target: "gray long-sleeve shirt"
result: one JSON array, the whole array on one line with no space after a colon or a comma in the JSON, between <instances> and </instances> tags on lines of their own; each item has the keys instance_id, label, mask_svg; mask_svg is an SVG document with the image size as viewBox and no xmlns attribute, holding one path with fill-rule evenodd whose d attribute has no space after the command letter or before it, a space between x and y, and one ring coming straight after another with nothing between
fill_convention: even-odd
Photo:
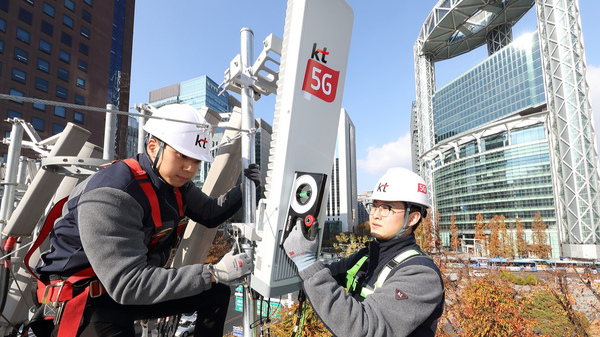
<instances>
[{"instance_id":1,"label":"gray long-sleeve shirt","mask_svg":"<svg viewBox=\"0 0 600 337\"><path fill-rule=\"evenodd\" d=\"M437 321L443 310L444 290L439 270L428 257L415 257L407 261L393 271L385 282L363 301L347 294L345 289L333 276L341 276L345 280L345 274L355 263L357 256L353 256L326 267L320 261L298 273L303 281L304 289L311 304L318 315L334 335L347 337L384 336L435 336ZM368 273L373 284L376 280L379 272L394 255L388 253L389 259L373 257L372 253L369 258L375 260ZM411 241L409 237L399 239L406 242L396 244L395 254L414 247L414 235Z\"/></svg>"},{"instance_id":2,"label":"gray long-sleeve shirt","mask_svg":"<svg viewBox=\"0 0 600 337\"><path fill-rule=\"evenodd\" d=\"M156 231L151 214L151 208L147 198L124 163L119 162L99 172L76 187L63 208L63 215L56 223L51 239L52 249L42 256L44 264L37 270L43 275L68 276L91 265L107 292L116 302L129 305L140 304L152 304L194 295L211 288L211 276L206 265L198 264L169 269L163 267L169 256L176 237L176 228L180 219L178 206L173 188L155 175L148 159L144 155L137 157L142 167L148 174L158 198L163 228L173 228L150 252L148 247ZM204 194L190 182L180 188L184 214L193 220L208 227L215 227L234 214L241 206L241 191L238 185L219 198L212 198Z\"/></svg>"}]
</instances>

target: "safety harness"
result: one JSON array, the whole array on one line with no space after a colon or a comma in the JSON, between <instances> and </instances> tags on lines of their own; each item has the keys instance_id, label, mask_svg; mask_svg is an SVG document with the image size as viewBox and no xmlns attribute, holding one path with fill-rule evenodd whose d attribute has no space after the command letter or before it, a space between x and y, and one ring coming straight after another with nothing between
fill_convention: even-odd
<instances>
[{"instance_id":1,"label":"safety harness","mask_svg":"<svg viewBox=\"0 0 600 337\"><path fill-rule=\"evenodd\" d=\"M30 268L29 261L31 255L35 252L50 233L56 221L62 214L62 209L69 197L65 197L56 203L50 211L43 225L39 235L24 258L24 263L28 271L37 279L38 285L37 296L39 303L49 310L43 319L54 320L54 325L59 324L58 337L72 337L76 336L86 303L88 298L95 298L105 294L106 290L97 278L94 270L90 267L76 273L66 279L44 281ZM130 158L123 160L128 166L150 202L152 219L154 223L156 232L148 246L148 252L158 243L160 239L172 231L172 228L163 229L157 195L147 174L135 159ZM174 188L175 194L178 205L180 218L184 216L182 205L183 205L181 194L178 188ZM178 244L186 222L180 222L177 228ZM65 321L60 322L62 316L68 317Z\"/></svg>"},{"instance_id":2,"label":"safety harness","mask_svg":"<svg viewBox=\"0 0 600 337\"><path fill-rule=\"evenodd\" d=\"M360 295L365 298L373 293L377 288L381 287L388 277L392 270L393 270L399 265L411 257L419 255L423 256L427 256L415 249L409 249L397 255L385 265L380 272L374 287L366 285L362 287ZM368 259L368 255L364 255L351 269L347 270L346 285L346 291L354 293L359 281L356 275L363 265Z\"/></svg>"}]
</instances>

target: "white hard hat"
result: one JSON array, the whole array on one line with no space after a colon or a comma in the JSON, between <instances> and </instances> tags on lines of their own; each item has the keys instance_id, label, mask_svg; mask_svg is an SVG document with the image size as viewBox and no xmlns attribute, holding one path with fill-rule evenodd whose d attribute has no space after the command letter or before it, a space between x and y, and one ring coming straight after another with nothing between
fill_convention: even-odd
<instances>
[{"instance_id":1,"label":"white hard hat","mask_svg":"<svg viewBox=\"0 0 600 337\"><path fill-rule=\"evenodd\" d=\"M164 142L180 153L188 157L208 162L215 161L210 152L212 141L212 136L206 120L194 107L186 104L171 104L159 108L152 116L181 120L206 125L206 127L198 126L193 124L162 120L156 118L152 118L142 127L145 131Z\"/></svg>"},{"instance_id":2,"label":"white hard hat","mask_svg":"<svg viewBox=\"0 0 600 337\"><path fill-rule=\"evenodd\" d=\"M374 189L371 197L373 200L388 201L401 201L422 206L426 208L430 207L428 195L428 189L424 180L417 174L405 168L398 167L388 169L388 170L378 181Z\"/></svg>"}]
</instances>

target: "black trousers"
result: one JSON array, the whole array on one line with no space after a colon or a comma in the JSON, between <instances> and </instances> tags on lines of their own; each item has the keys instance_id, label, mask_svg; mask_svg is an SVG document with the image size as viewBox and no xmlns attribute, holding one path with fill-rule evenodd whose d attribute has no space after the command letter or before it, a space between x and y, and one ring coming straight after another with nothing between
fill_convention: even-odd
<instances>
[{"instance_id":1,"label":"black trousers","mask_svg":"<svg viewBox=\"0 0 600 337\"><path fill-rule=\"evenodd\" d=\"M134 320L153 319L197 311L197 320L194 336L214 336L222 337L231 292L229 286L213 283L212 288L197 295L185 298L149 305L122 305L117 303L106 294L99 297L88 299L79 330L77 336L86 337L94 337L98 336L107 337L115 336L130 337L135 337ZM59 327L56 326L51 336L57 336ZM70 319L68 316L61 319Z\"/></svg>"}]
</instances>

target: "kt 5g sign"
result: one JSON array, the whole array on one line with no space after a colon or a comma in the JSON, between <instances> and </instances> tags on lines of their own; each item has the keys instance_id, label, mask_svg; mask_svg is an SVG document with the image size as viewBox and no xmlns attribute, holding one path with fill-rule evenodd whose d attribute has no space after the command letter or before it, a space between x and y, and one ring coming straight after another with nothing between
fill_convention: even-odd
<instances>
[{"instance_id":1,"label":"kt 5g sign","mask_svg":"<svg viewBox=\"0 0 600 337\"><path fill-rule=\"evenodd\" d=\"M321 49L317 49L317 44L314 42L311 57L308 61L303 84L302 89L304 97L310 100L311 96L315 96L326 102L330 103L335 100L337 90L339 75L339 71L336 71L326 66L326 57L329 53L326 48Z\"/></svg>"}]
</instances>

